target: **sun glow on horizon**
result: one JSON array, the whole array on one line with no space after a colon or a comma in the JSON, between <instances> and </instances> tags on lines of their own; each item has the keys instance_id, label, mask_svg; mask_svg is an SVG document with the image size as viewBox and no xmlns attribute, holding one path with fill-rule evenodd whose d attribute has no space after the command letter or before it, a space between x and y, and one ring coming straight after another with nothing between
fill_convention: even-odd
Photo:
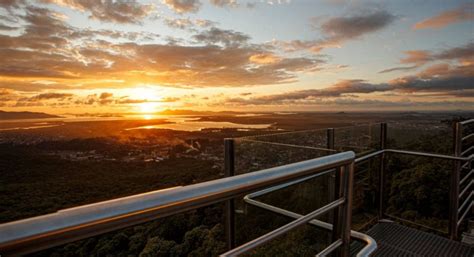
<instances>
[{"instance_id":1,"label":"sun glow on horizon","mask_svg":"<svg viewBox=\"0 0 474 257\"><path fill-rule=\"evenodd\" d=\"M157 112L159 107L160 107L160 103L158 102L144 102L137 105L139 109L140 112L143 113L148 114Z\"/></svg>"},{"instance_id":2,"label":"sun glow on horizon","mask_svg":"<svg viewBox=\"0 0 474 257\"><path fill-rule=\"evenodd\" d=\"M139 88L135 88L129 92L130 97L139 101L135 106L137 112L143 114L144 119L151 119L153 114L159 111L162 106L162 97L158 95L157 90L149 87L141 87Z\"/></svg>"}]
</instances>

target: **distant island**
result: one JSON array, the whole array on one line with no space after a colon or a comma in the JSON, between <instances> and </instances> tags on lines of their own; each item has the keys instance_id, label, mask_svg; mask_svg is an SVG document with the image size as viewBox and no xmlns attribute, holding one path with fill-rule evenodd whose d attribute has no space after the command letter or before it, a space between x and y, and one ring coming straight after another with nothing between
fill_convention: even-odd
<instances>
[{"instance_id":1,"label":"distant island","mask_svg":"<svg viewBox=\"0 0 474 257\"><path fill-rule=\"evenodd\" d=\"M61 118L61 116L53 115L44 113L36 112L11 112L1 111L0 109L0 120L4 120L21 119L34 119L53 118Z\"/></svg>"}]
</instances>

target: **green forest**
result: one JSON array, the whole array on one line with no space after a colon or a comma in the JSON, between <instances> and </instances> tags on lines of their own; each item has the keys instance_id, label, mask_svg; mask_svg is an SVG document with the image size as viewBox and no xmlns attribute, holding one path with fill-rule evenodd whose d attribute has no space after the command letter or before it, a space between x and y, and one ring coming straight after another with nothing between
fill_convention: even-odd
<instances>
[{"instance_id":1,"label":"green forest","mask_svg":"<svg viewBox=\"0 0 474 257\"><path fill-rule=\"evenodd\" d=\"M43 150L61 148L86 150L102 148L118 155L123 154L123 145L115 146L106 139L75 139L67 142L33 146L0 144L0 185L0 223L53 212L61 209L174 186L191 184L222 177L222 171L214 166L214 162L191 158L173 156L161 162L84 161L75 162L44 154ZM95 256L99 257L114 256L215 256L225 251L223 203L172 216L35 253L30 256ZM386 213L413 222L432 228L442 233L447 231L449 178L453 163L448 161L398 155L394 154L387 158L386 169L387 178L385 195ZM312 256L329 243L329 232L306 226L254 251L254 256ZM262 201L301 213L307 213L327 203L327 178L318 178L265 196ZM259 148L252 144L241 144L237 161L239 173L322 156L320 152L289 150L284 148ZM290 220L244 204L237 200L236 237L239 244L246 242L289 222ZM356 179L366 181L355 188L358 198L354 207L354 226L361 229L375 214L377 170L380 162L376 159L370 162ZM452 142L446 139L446 129L425 135L420 131L413 140L397 140L398 132L392 129L388 144L390 148L439 153L448 153L452 151Z\"/></svg>"}]
</instances>

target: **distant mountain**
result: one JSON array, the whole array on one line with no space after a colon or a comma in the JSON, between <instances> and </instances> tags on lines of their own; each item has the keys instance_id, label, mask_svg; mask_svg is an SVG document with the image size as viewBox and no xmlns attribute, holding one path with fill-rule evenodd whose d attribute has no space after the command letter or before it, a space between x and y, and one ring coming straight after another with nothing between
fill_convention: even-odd
<instances>
[{"instance_id":1,"label":"distant mountain","mask_svg":"<svg viewBox=\"0 0 474 257\"><path fill-rule=\"evenodd\" d=\"M0 120L4 120L21 119L33 119L52 118L61 118L61 116L52 115L44 113L36 112L11 112L1 111L0 109Z\"/></svg>"},{"instance_id":2,"label":"distant mountain","mask_svg":"<svg viewBox=\"0 0 474 257\"><path fill-rule=\"evenodd\" d=\"M164 115L216 115L235 114L239 112L223 111L219 112L207 111L198 111L182 109L167 109L165 110L160 112L157 114Z\"/></svg>"}]
</instances>

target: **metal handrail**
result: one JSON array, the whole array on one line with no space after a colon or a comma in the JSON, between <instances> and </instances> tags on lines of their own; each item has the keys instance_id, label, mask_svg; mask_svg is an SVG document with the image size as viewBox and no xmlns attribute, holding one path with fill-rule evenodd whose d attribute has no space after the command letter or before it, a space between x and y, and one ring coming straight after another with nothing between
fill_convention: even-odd
<instances>
[{"instance_id":1,"label":"metal handrail","mask_svg":"<svg viewBox=\"0 0 474 257\"><path fill-rule=\"evenodd\" d=\"M317 176L312 175L304 178L279 185L256 192L245 196L244 201L249 204L289 217L297 219L300 219L305 216L295 213L270 205L257 201L251 198L259 196L303 182L312 179ZM376 151L365 156L355 159L355 163L359 163L378 156L384 153L388 153L401 154L424 157L445 159L449 160L464 161L471 160L474 156L466 157L459 157L447 155L402 150L394 149L384 149L382 150ZM366 245L356 256L369 256L376 249L377 245L375 241L367 235L355 231L351 231L351 236L355 238L366 242ZM332 230L332 225L315 219L313 219L310 224L325 228ZM257 239L249 243L254 247L261 245L255 242L263 243L263 242L267 235L263 235L261 240ZM338 241L334 241L324 252L333 250L336 245L339 246ZM232 253L240 253L240 247L229 252L221 256L232 256ZM330 169L326 173L332 172ZM324 254L320 253L320 256L324 256ZM244 245L243 248L248 245Z\"/></svg>"},{"instance_id":2,"label":"metal handrail","mask_svg":"<svg viewBox=\"0 0 474 257\"><path fill-rule=\"evenodd\" d=\"M474 154L469 156L463 157L454 156L441 154L428 153L422 152L404 150L394 149L384 149L382 150L378 150L366 155L355 159L355 162L358 163L385 153L392 153L408 155L424 157L442 159L457 161L472 161L474 158Z\"/></svg>"},{"instance_id":3,"label":"metal handrail","mask_svg":"<svg viewBox=\"0 0 474 257\"><path fill-rule=\"evenodd\" d=\"M473 123L474 123L474 119L471 119L467 120L459 122L459 124L465 126L463 125L467 125Z\"/></svg>"},{"instance_id":4,"label":"metal handrail","mask_svg":"<svg viewBox=\"0 0 474 257\"><path fill-rule=\"evenodd\" d=\"M471 199L474 194L474 193L472 190L471 193L469 195L460 206L458 210L458 214L461 214L461 212L466 205L470 202L472 202L472 199Z\"/></svg>"},{"instance_id":5,"label":"metal handrail","mask_svg":"<svg viewBox=\"0 0 474 257\"><path fill-rule=\"evenodd\" d=\"M219 256L222 257L233 256L237 256L243 254L252 250L267 242L272 240L277 237L284 234L297 227L305 224L317 217L346 203L346 201L344 198L340 198L306 215L300 217L295 220L264 235L260 236L260 237L242 245L231 250ZM341 244L343 239L338 239L341 240Z\"/></svg>"},{"instance_id":6,"label":"metal handrail","mask_svg":"<svg viewBox=\"0 0 474 257\"><path fill-rule=\"evenodd\" d=\"M467 173L469 174L467 174L460 180L459 185L465 184L463 183L466 182L471 176L474 172L474 169L472 169Z\"/></svg>"},{"instance_id":7,"label":"metal handrail","mask_svg":"<svg viewBox=\"0 0 474 257\"><path fill-rule=\"evenodd\" d=\"M468 208L466 209L457 222L458 227L460 224L461 226L461 224L466 216L471 210L472 206L474 206L474 202L472 200Z\"/></svg>"},{"instance_id":8,"label":"metal handrail","mask_svg":"<svg viewBox=\"0 0 474 257\"><path fill-rule=\"evenodd\" d=\"M322 254L324 255L329 251L334 251L337 247L341 246L341 256L349 256L350 252L350 244L351 230L350 230L352 214L352 200L354 173L354 162L355 154L351 151L354 155L350 165L342 165L337 168L339 169L331 169L293 181L256 192L259 194L276 190L286 187L290 184L300 183L311 178L317 177L340 170L341 172L341 179L340 183L341 189L339 198L316 210L306 215L299 215L294 221L289 223L255 239L240 246L236 247L225 253L220 255L222 257L237 256L248 252L275 238L284 234L297 227L313 221L313 219L329 211L339 207L340 214L336 221L339 235L335 234L333 235L340 238L336 242L340 241L336 248L334 243L331 248L323 250ZM248 196L248 195L244 197L244 201Z\"/></svg>"},{"instance_id":9,"label":"metal handrail","mask_svg":"<svg viewBox=\"0 0 474 257\"><path fill-rule=\"evenodd\" d=\"M82 206L63 210L54 213L7 223L0 225L0 252L4 255L29 253L126 227L174 214L220 202L246 193L304 177L310 175L316 175L325 171L353 163L355 156L354 152L349 151L291 164L249 173L186 186L151 192Z\"/></svg>"},{"instance_id":10,"label":"metal handrail","mask_svg":"<svg viewBox=\"0 0 474 257\"><path fill-rule=\"evenodd\" d=\"M469 184L466 186L464 188L459 195L459 199L461 199L464 195L465 194L469 191L470 187L474 184L474 180L471 180Z\"/></svg>"},{"instance_id":11,"label":"metal handrail","mask_svg":"<svg viewBox=\"0 0 474 257\"><path fill-rule=\"evenodd\" d=\"M463 156L467 153L468 153L474 150L474 146L471 146L471 147L462 152L460 155Z\"/></svg>"},{"instance_id":12,"label":"metal handrail","mask_svg":"<svg viewBox=\"0 0 474 257\"><path fill-rule=\"evenodd\" d=\"M275 213L296 219L300 219L305 216L267 204L254 200L253 198L300 183L314 178L316 176L309 176L304 178L279 185L246 195L244 198L245 202L251 205L262 208ZM472 160L474 156L472 155L468 157L459 157L447 155L420 152L394 149L383 149L355 159L355 164L360 163L377 156L386 153L400 154L424 157L434 158L458 161L468 161ZM377 249L377 245L374 239L367 235L356 231L351 231L351 237L365 242L366 246L359 251L357 255L359 257L368 256ZM334 229L332 225L313 218L309 223L313 225L331 230ZM316 256L325 256L326 254L331 252L339 246L339 241L336 240L319 254ZM238 252L235 248L232 252ZM465 212L462 216L463 218L466 214ZM232 256L230 255L222 255L225 256ZM331 172L330 170L325 173Z\"/></svg>"},{"instance_id":13,"label":"metal handrail","mask_svg":"<svg viewBox=\"0 0 474 257\"><path fill-rule=\"evenodd\" d=\"M243 198L246 203L281 215L292 218L297 219L303 217L303 215L284 209L252 199L290 186L304 182L311 179L315 178L315 176L309 176L304 178L279 185L256 192L247 195ZM351 229L350 233L352 237L358 240L366 243L366 245L358 252L357 257L361 257L370 256L377 248L377 244L375 240L371 237L365 234L352 230ZM331 231L333 230L333 225L316 219L312 219L309 224ZM324 256L334 250L331 246L335 246L336 241L316 256Z\"/></svg>"},{"instance_id":14,"label":"metal handrail","mask_svg":"<svg viewBox=\"0 0 474 257\"><path fill-rule=\"evenodd\" d=\"M463 137L462 137L461 141L465 141L472 137L474 137L474 133L470 133L472 134L467 135Z\"/></svg>"},{"instance_id":15,"label":"metal handrail","mask_svg":"<svg viewBox=\"0 0 474 257\"><path fill-rule=\"evenodd\" d=\"M268 144L280 146L290 147L302 149L316 150L320 151L333 152L337 152L337 150L324 148L318 147L303 146L291 144L274 142L261 141L261 140L248 139L244 138L245 139L240 139L241 142L251 142L255 143Z\"/></svg>"}]
</instances>

